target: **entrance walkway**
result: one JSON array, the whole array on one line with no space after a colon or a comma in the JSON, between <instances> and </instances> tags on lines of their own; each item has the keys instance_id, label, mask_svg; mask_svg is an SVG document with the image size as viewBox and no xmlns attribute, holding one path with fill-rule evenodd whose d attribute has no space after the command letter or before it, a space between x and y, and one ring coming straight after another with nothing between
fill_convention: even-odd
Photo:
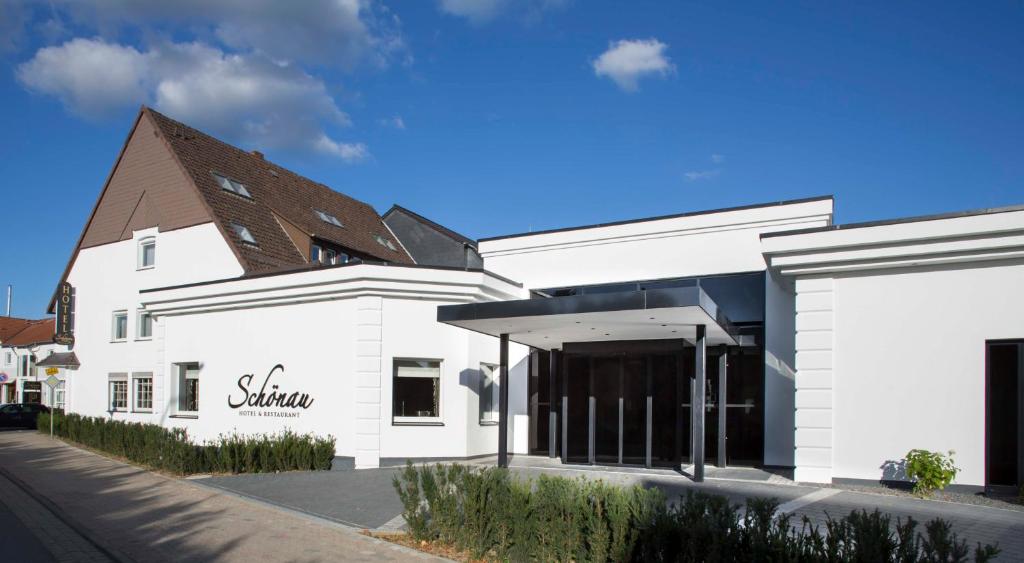
<instances>
[{"instance_id":1,"label":"entrance walkway","mask_svg":"<svg viewBox=\"0 0 1024 563\"><path fill-rule=\"evenodd\" d=\"M441 561L425 554L361 535L356 529L274 507L267 503L254 503L214 489L194 485L192 481L166 477L75 448L32 431L0 432L0 467L21 485L74 524L77 531L108 551L114 559L125 561L241 561L407 561L411 559ZM312 487L318 486L316 478L326 473L352 473L346 472L301 473ZM10 511L20 517L23 503Z\"/></svg>"}]
</instances>

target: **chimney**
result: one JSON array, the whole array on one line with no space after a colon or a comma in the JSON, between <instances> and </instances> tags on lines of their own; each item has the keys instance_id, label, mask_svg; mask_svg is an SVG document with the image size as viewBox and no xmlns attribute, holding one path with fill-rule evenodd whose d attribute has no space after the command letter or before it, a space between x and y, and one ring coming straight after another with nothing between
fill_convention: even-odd
<instances>
[{"instance_id":1,"label":"chimney","mask_svg":"<svg viewBox=\"0 0 1024 563\"><path fill-rule=\"evenodd\" d=\"M264 154L261 152L257 150L253 150L252 149L251 154L260 159L264 159Z\"/></svg>"}]
</instances>

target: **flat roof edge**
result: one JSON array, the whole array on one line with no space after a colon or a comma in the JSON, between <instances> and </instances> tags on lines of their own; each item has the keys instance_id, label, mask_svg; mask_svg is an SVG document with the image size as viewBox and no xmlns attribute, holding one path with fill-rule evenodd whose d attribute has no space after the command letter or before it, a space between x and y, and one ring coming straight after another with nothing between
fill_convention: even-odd
<instances>
[{"instance_id":1,"label":"flat roof edge","mask_svg":"<svg viewBox=\"0 0 1024 563\"><path fill-rule=\"evenodd\" d=\"M990 215L1009 212L1024 211L1024 204L992 208L984 208L964 211L950 212L901 218L851 223L791 230L762 233L760 239L807 234L883 226L904 224L978 216Z\"/></svg>"},{"instance_id":2,"label":"flat roof edge","mask_svg":"<svg viewBox=\"0 0 1024 563\"><path fill-rule=\"evenodd\" d=\"M451 271L459 271L473 273L481 273L518 288L523 288L523 284L482 268L465 268L453 266L436 266L413 264L405 264L371 261L355 261L344 264L327 265L312 267L306 267L244 275L242 276L152 288L138 290L140 294L212 285L270 277L359 266L364 265L398 268Z\"/></svg>"},{"instance_id":3,"label":"flat roof edge","mask_svg":"<svg viewBox=\"0 0 1024 563\"><path fill-rule=\"evenodd\" d=\"M673 214L601 223L579 226L558 228L490 237L479 238L478 243L537 235L557 233L639 223L662 220L688 217L772 207L808 203L827 200L835 200L833 195L811 197L723 208L695 211Z\"/></svg>"}]
</instances>

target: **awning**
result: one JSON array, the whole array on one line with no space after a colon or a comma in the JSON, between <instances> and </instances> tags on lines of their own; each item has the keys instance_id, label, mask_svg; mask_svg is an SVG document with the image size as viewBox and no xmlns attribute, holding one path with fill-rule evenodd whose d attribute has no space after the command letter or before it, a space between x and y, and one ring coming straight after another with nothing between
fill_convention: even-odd
<instances>
[{"instance_id":1,"label":"awning","mask_svg":"<svg viewBox=\"0 0 1024 563\"><path fill-rule=\"evenodd\" d=\"M81 365L74 352L68 352L66 353L52 353L47 357L36 363L36 366L43 367L64 367L73 369L77 368Z\"/></svg>"},{"instance_id":2,"label":"awning","mask_svg":"<svg viewBox=\"0 0 1024 563\"><path fill-rule=\"evenodd\" d=\"M707 345L738 345L739 339L734 328L713 300L699 287L684 287L516 300L439 306L437 317L440 322L497 337L506 333L511 341L546 350L559 349L567 342L674 339L695 339L698 324L706 327Z\"/></svg>"}]
</instances>

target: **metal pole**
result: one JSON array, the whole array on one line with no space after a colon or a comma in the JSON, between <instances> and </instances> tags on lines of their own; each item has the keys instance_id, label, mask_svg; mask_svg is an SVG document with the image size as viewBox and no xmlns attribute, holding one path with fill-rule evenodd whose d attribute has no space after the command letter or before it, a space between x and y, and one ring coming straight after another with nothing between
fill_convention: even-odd
<instances>
[{"instance_id":1,"label":"metal pole","mask_svg":"<svg viewBox=\"0 0 1024 563\"><path fill-rule=\"evenodd\" d=\"M508 468L507 436L508 434L508 398L509 394L508 367L508 334L500 334L500 349L499 354L500 358L499 385L499 433L498 456L498 467Z\"/></svg>"},{"instance_id":2,"label":"metal pole","mask_svg":"<svg viewBox=\"0 0 1024 563\"><path fill-rule=\"evenodd\" d=\"M726 430L727 418L727 402L726 398L727 388L728 348L724 344L721 348L721 353L718 363L718 419L717 466L721 468L726 467L727 461L726 451L727 443L727 434Z\"/></svg>"},{"instance_id":3,"label":"metal pole","mask_svg":"<svg viewBox=\"0 0 1024 563\"><path fill-rule=\"evenodd\" d=\"M693 395L692 409L694 430L693 437L693 481L698 482L704 481L704 454L706 371L706 325L696 325L695 374L695 389Z\"/></svg>"},{"instance_id":4,"label":"metal pole","mask_svg":"<svg viewBox=\"0 0 1024 563\"><path fill-rule=\"evenodd\" d=\"M552 349L549 353L549 458L557 458L557 431L558 417L557 408L558 402L556 401L557 387L558 358L559 354L557 350Z\"/></svg>"}]
</instances>

